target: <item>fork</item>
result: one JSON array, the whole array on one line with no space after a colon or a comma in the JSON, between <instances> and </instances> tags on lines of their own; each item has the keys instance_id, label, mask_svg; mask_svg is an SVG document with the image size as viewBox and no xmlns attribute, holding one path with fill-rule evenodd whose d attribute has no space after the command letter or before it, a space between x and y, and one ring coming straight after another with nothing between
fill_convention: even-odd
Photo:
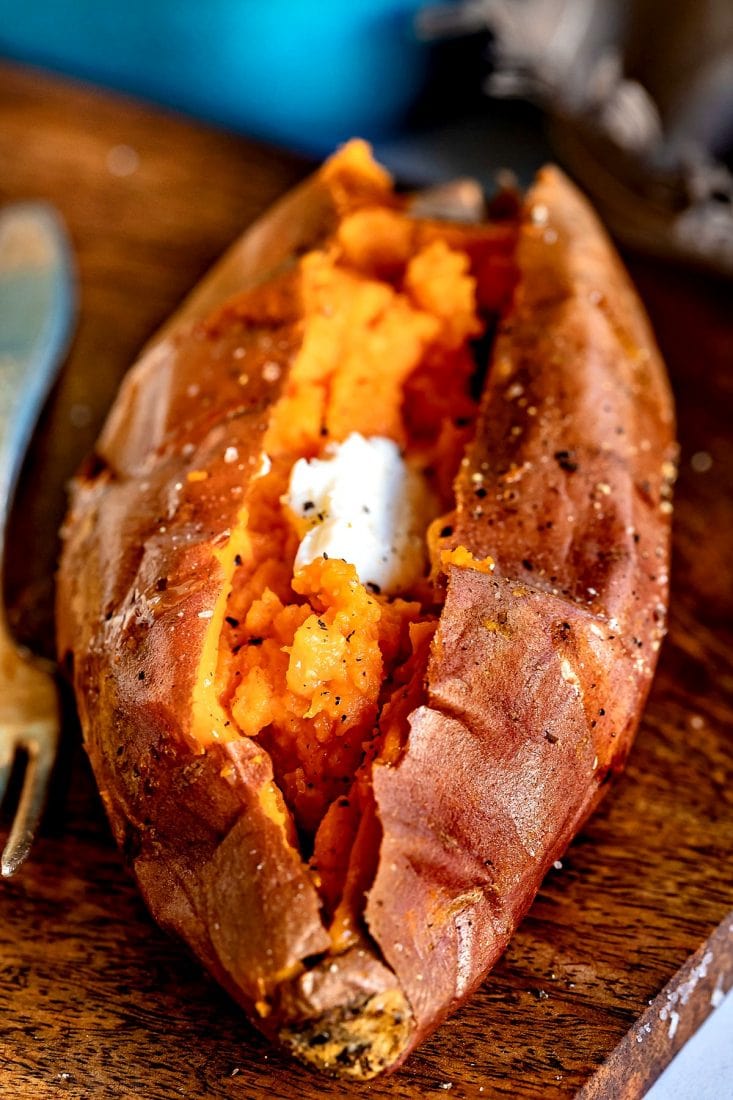
<instances>
[{"instance_id":1,"label":"fork","mask_svg":"<svg viewBox=\"0 0 733 1100\"><path fill-rule=\"evenodd\" d=\"M18 203L0 210L0 580L3 574L10 506L24 457L36 423L68 344L74 307L74 286L69 248L63 226L52 208L44 203ZM14 874L27 857L41 816L58 747L60 724L58 696L52 663L35 658L13 640L2 600L0 598L0 803L4 799L12 771L25 760L22 785L10 832L0 860L0 871L5 878Z\"/></svg>"}]
</instances>

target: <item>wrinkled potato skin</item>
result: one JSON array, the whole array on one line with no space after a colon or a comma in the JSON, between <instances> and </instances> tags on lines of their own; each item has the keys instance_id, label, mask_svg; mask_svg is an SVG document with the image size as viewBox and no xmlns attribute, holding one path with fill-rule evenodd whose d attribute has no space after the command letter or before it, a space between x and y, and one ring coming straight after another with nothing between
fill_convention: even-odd
<instances>
[{"instance_id":1,"label":"wrinkled potato skin","mask_svg":"<svg viewBox=\"0 0 733 1100\"><path fill-rule=\"evenodd\" d=\"M545 873L598 802L606 779L623 765L646 698L664 629L669 549L669 495L675 452L672 405L662 364L640 305L616 256L586 202L558 170L547 168L527 197L518 252L519 286L495 344L477 433L459 478L453 543L497 560L492 575L448 566L447 597L432 652L424 705L411 715L409 738L397 766L374 766L373 783L382 839L375 880L366 897L364 943L334 960L316 891L285 824L269 813L260 795L272 779L272 764L255 742L244 738L198 751L190 724L190 702L208 622L205 617L225 583L216 553L236 521L241 484L258 466L268 407L276 400L300 339L297 310L275 330L259 312L257 284L272 273L288 292L289 255L319 242L334 225L335 195L315 176L247 234L152 343L126 379L92 459L74 485L58 581L58 649L73 678L87 751L113 828L156 921L182 937L261 1029L316 1067L363 1079L393 1067L482 981L531 903ZM251 321L232 332L226 314L203 320L229 293L251 288ZM234 340L246 349L247 386L220 365ZM277 382L265 382L258 367L266 359L283 368ZM222 460L230 445L238 449L239 463ZM209 477L191 481L188 472L205 469Z\"/></svg>"}]
</instances>

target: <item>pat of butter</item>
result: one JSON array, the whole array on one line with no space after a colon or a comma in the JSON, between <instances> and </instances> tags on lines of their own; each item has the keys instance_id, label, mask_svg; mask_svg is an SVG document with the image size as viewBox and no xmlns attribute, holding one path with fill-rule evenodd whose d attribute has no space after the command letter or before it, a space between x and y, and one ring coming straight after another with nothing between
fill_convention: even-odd
<instances>
[{"instance_id":1,"label":"pat of butter","mask_svg":"<svg viewBox=\"0 0 733 1100\"><path fill-rule=\"evenodd\" d=\"M292 468L288 492L283 498L293 514L299 532L306 528L295 559L295 571L323 555L342 559L354 565L361 582L387 594L394 594L408 589L424 572L427 558L426 527L439 512L438 504L424 475L407 465L393 440L380 437L367 438L353 432L344 442L329 445L322 459L298 460Z\"/></svg>"}]
</instances>

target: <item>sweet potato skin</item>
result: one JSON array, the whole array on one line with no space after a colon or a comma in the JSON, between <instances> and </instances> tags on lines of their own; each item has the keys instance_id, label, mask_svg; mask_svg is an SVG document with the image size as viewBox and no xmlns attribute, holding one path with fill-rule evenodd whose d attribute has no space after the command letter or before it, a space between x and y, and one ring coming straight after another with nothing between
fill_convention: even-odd
<instances>
[{"instance_id":1,"label":"sweet potato skin","mask_svg":"<svg viewBox=\"0 0 733 1100\"><path fill-rule=\"evenodd\" d=\"M497 560L493 575L449 565L446 600L429 664L425 704L411 715L409 738L398 764L373 766L375 806L382 837L375 879L366 899L364 940L359 947L333 958L318 898L272 784L272 765L256 743L243 738L199 749L191 724L191 703L211 611L226 582L220 552L237 520L242 480L257 473L267 407L276 399L299 341L297 293L286 262L289 253L317 242L337 217L339 196L353 181L311 182L254 231L144 355L123 386L92 463L76 480L58 583L59 653L72 669L87 750L112 824L156 921L181 936L263 1030L318 1067L362 1079L394 1066L480 983L528 908L548 867L562 852L601 796L604 782L625 760L646 696L664 629L669 547L669 493L675 453L672 407L663 368L638 301L606 237L582 198L558 171L546 168L528 198L518 252L519 285L494 349L477 434L459 479L452 543ZM274 269L294 305L274 326L255 284ZM210 308L237 287L253 287L249 316L234 323L225 311L202 321ZM234 446L238 462L222 457Z\"/></svg>"},{"instance_id":2,"label":"sweet potato skin","mask_svg":"<svg viewBox=\"0 0 733 1100\"><path fill-rule=\"evenodd\" d=\"M527 200L527 218L518 247L518 292L496 343L476 436L459 480L453 541L497 560L493 575L450 567L448 590L428 674L428 703L413 715L407 749L396 769L375 769L374 788L383 834L380 864L366 907L367 926L408 994L419 1032L427 1033L475 987L498 958L552 862L560 856L602 795L604 783L625 761L645 702L664 631L668 591L670 493L676 455L671 395L653 337L625 273L590 209L561 173L551 167L542 172Z\"/></svg>"}]
</instances>

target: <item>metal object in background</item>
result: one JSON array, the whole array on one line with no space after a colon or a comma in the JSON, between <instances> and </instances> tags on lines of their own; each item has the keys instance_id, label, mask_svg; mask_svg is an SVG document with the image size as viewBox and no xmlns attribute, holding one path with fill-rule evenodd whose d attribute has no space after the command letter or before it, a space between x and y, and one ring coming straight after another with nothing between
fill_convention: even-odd
<instances>
[{"instance_id":1,"label":"metal object in background","mask_svg":"<svg viewBox=\"0 0 733 1100\"><path fill-rule=\"evenodd\" d=\"M492 38L483 73L475 73L490 97L526 99L541 106L550 119L550 139L557 154L591 195L610 227L624 243L687 261L733 275L733 5L729 0L630 0L463 0L459 3L430 6L419 17L418 27L425 39L438 40L484 34Z\"/></svg>"}]
</instances>

